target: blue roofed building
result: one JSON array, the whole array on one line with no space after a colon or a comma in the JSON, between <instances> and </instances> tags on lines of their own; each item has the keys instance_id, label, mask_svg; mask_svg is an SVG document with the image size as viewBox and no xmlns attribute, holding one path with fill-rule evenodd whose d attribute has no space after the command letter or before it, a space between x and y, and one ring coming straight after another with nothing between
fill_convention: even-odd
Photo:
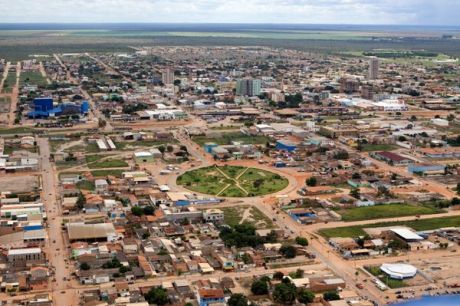
<instances>
[{"instance_id":1,"label":"blue roofed building","mask_svg":"<svg viewBox=\"0 0 460 306\"><path fill-rule=\"evenodd\" d=\"M296 144L295 144L291 142L282 140L278 140L276 143L276 149L278 150L282 150L290 152L295 151L297 147Z\"/></svg>"},{"instance_id":2,"label":"blue roofed building","mask_svg":"<svg viewBox=\"0 0 460 306\"><path fill-rule=\"evenodd\" d=\"M32 119L46 118L53 117L57 117L65 115L87 115L89 111L89 105L88 101L76 102L65 102L58 105L54 107L52 98L36 98L33 102L33 106L34 110L28 113L28 117Z\"/></svg>"}]
</instances>

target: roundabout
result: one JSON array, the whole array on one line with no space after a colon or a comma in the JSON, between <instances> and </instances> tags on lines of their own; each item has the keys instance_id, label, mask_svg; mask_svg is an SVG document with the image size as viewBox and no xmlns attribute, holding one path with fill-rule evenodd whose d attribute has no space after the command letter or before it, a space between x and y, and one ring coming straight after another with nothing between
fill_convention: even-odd
<instances>
[{"instance_id":1,"label":"roundabout","mask_svg":"<svg viewBox=\"0 0 460 306\"><path fill-rule=\"evenodd\" d=\"M188 171L181 175L177 179L177 184L189 190L200 193L225 197L251 197L267 195L281 191L289 185L289 180L279 174L253 167L235 166L216 166L212 166L200 168Z\"/></svg>"}]
</instances>

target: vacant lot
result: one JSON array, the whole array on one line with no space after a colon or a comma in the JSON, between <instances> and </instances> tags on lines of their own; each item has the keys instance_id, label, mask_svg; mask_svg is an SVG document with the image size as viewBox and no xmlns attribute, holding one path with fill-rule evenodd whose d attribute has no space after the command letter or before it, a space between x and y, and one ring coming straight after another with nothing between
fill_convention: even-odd
<instances>
[{"instance_id":1,"label":"vacant lot","mask_svg":"<svg viewBox=\"0 0 460 306\"><path fill-rule=\"evenodd\" d=\"M319 231L320 234L327 238L334 237L354 237L361 236L366 234L363 229L364 228L384 227L391 226L406 226L411 228L417 231L429 230L447 227L460 227L460 216L454 216L452 217L432 218L428 219L407 221L397 222L383 222L372 224L362 225L358 226L340 227L328 229L324 229Z\"/></svg>"},{"instance_id":2,"label":"vacant lot","mask_svg":"<svg viewBox=\"0 0 460 306\"><path fill-rule=\"evenodd\" d=\"M360 150L364 152L381 151L390 151L395 150L399 147L397 145L385 144L364 144L360 146Z\"/></svg>"},{"instance_id":3,"label":"vacant lot","mask_svg":"<svg viewBox=\"0 0 460 306\"><path fill-rule=\"evenodd\" d=\"M17 77L16 76L16 72L8 72L8 74L5 80L4 80L2 92L5 93L11 93L14 86L15 86Z\"/></svg>"},{"instance_id":4,"label":"vacant lot","mask_svg":"<svg viewBox=\"0 0 460 306\"><path fill-rule=\"evenodd\" d=\"M20 193L34 191L38 186L38 180L36 176L31 175L15 176L11 176L5 175L0 177L0 191L9 191L13 193Z\"/></svg>"},{"instance_id":5,"label":"vacant lot","mask_svg":"<svg viewBox=\"0 0 460 306\"><path fill-rule=\"evenodd\" d=\"M119 159L111 159L113 160L108 160L96 162L89 163L88 166L90 169L107 168L117 168L126 167L130 166L124 161Z\"/></svg>"},{"instance_id":6,"label":"vacant lot","mask_svg":"<svg viewBox=\"0 0 460 306\"><path fill-rule=\"evenodd\" d=\"M109 170L97 170L91 171L91 174L95 177L104 177L108 176L121 177L123 172L127 171L126 170L116 169L113 169Z\"/></svg>"},{"instance_id":7,"label":"vacant lot","mask_svg":"<svg viewBox=\"0 0 460 306\"><path fill-rule=\"evenodd\" d=\"M364 207L359 207L342 210L337 212L342 216L343 221L358 221L362 220L375 219L397 217L416 215L429 214L440 213L442 211L433 207L402 204L388 204L384 205L380 205Z\"/></svg>"},{"instance_id":8,"label":"vacant lot","mask_svg":"<svg viewBox=\"0 0 460 306\"><path fill-rule=\"evenodd\" d=\"M33 85L37 85L41 87L46 86L47 82L40 72L36 71L27 71L25 72L21 72L20 76L19 85L22 86L26 84Z\"/></svg>"},{"instance_id":9,"label":"vacant lot","mask_svg":"<svg viewBox=\"0 0 460 306\"><path fill-rule=\"evenodd\" d=\"M265 136L252 136L243 134L239 132L231 132L229 133L217 133L214 135L202 136L198 136L192 137L193 142L194 140L198 145L203 145L208 142L212 142L220 145L224 145L231 144L232 141L241 142L245 144L266 144L269 138Z\"/></svg>"}]
</instances>

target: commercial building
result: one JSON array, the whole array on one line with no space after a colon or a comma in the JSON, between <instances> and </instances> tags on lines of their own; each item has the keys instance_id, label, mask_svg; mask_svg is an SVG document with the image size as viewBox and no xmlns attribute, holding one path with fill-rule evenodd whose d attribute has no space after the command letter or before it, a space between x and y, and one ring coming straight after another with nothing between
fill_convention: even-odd
<instances>
[{"instance_id":1,"label":"commercial building","mask_svg":"<svg viewBox=\"0 0 460 306\"><path fill-rule=\"evenodd\" d=\"M370 80L374 80L379 78L379 59L376 57L370 57L369 62L369 66L368 77Z\"/></svg>"},{"instance_id":2,"label":"commercial building","mask_svg":"<svg viewBox=\"0 0 460 306\"><path fill-rule=\"evenodd\" d=\"M32 261L36 261L44 259L44 255L42 252L41 248L24 248L22 249L12 249L8 250L7 256L8 262L14 263L17 262Z\"/></svg>"},{"instance_id":3,"label":"commercial building","mask_svg":"<svg viewBox=\"0 0 460 306\"><path fill-rule=\"evenodd\" d=\"M390 278L397 279L401 279L410 278L415 276L417 272L417 268L411 265L407 264L399 264L401 263L393 264L385 264L385 263L381 265L380 270L387 274Z\"/></svg>"},{"instance_id":4,"label":"commercial building","mask_svg":"<svg viewBox=\"0 0 460 306\"><path fill-rule=\"evenodd\" d=\"M85 240L96 241L115 241L118 237L117 233L112 223L84 224L86 223L68 223L67 228L70 241L76 241L80 240L85 241Z\"/></svg>"},{"instance_id":5,"label":"commercial building","mask_svg":"<svg viewBox=\"0 0 460 306\"><path fill-rule=\"evenodd\" d=\"M168 68L169 69L165 69L162 73L162 83L166 85L169 85L174 83L174 72L173 70Z\"/></svg>"},{"instance_id":6,"label":"commercial building","mask_svg":"<svg viewBox=\"0 0 460 306\"><path fill-rule=\"evenodd\" d=\"M89 111L89 104L87 101L77 102L66 102L62 103L55 107L54 107L52 98L37 98L33 100L33 105L34 111L28 112L28 117L32 119L43 118L56 117L66 115L87 115Z\"/></svg>"},{"instance_id":7,"label":"commercial building","mask_svg":"<svg viewBox=\"0 0 460 306\"><path fill-rule=\"evenodd\" d=\"M236 94L242 96L256 96L260 95L261 89L261 81L257 79L241 79L237 81L236 86Z\"/></svg>"}]
</instances>

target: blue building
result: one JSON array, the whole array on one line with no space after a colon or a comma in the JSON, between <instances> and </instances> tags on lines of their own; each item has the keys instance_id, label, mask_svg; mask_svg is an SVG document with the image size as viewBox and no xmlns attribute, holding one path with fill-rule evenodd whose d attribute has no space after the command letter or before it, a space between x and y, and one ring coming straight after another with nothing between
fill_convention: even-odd
<instances>
[{"instance_id":1,"label":"blue building","mask_svg":"<svg viewBox=\"0 0 460 306\"><path fill-rule=\"evenodd\" d=\"M297 148L295 144L287 141L279 140L276 143L276 149L278 150L282 150L290 152L294 151Z\"/></svg>"},{"instance_id":2,"label":"blue building","mask_svg":"<svg viewBox=\"0 0 460 306\"><path fill-rule=\"evenodd\" d=\"M443 173L445 172L446 165L440 165L432 164L434 165L428 164L412 164L408 165L408 171L412 173L430 174L434 174Z\"/></svg>"},{"instance_id":3,"label":"blue building","mask_svg":"<svg viewBox=\"0 0 460 306\"><path fill-rule=\"evenodd\" d=\"M198 290L197 295L197 299L200 306L207 306L211 305L215 303L225 303L225 298L224 293L222 289L205 289L203 288Z\"/></svg>"},{"instance_id":4,"label":"blue building","mask_svg":"<svg viewBox=\"0 0 460 306\"><path fill-rule=\"evenodd\" d=\"M28 117L32 119L40 118L57 117L64 115L87 115L89 111L89 105L88 101L84 101L80 103L74 102L67 102L59 104L57 107L53 107L53 102L52 98L36 98L33 103L34 111L29 112Z\"/></svg>"},{"instance_id":5,"label":"blue building","mask_svg":"<svg viewBox=\"0 0 460 306\"><path fill-rule=\"evenodd\" d=\"M211 153L213 152L213 148L219 147L218 146L217 144L212 142L209 142L204 144L204 148L205 152L212 154Z\"/></svg>"}]
</instances>

